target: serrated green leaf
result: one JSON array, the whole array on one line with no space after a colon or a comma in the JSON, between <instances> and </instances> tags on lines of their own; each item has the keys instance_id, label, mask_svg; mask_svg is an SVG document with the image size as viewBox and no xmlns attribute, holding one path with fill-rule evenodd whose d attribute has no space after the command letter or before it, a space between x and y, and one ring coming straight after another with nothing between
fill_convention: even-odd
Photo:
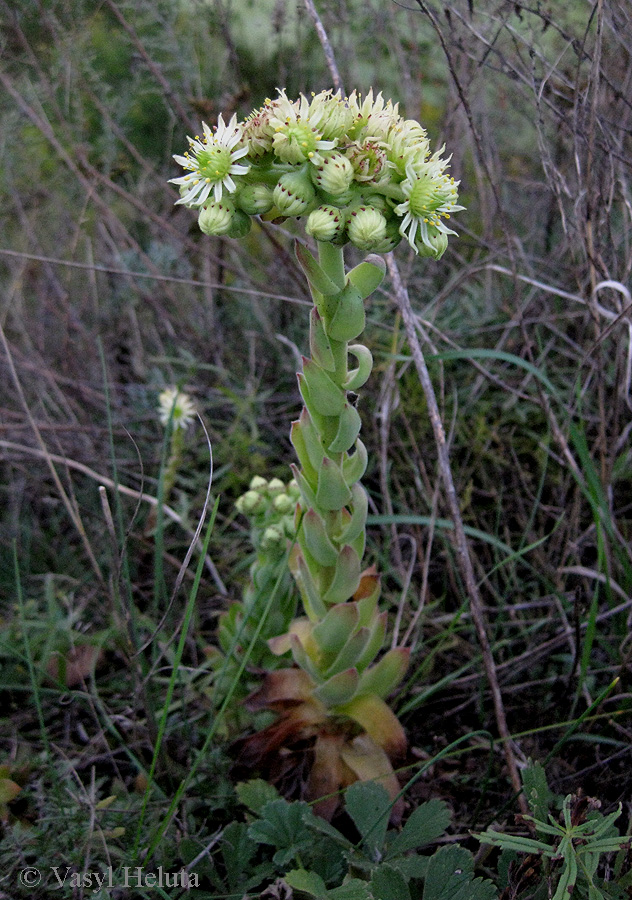
<instances>
[{"instance_id":1,"label":"serrated green leaf","mask_svg":"<svg viewBox=\"0 0 632 900\"><path fill-rule=\"evenodd\" d=\"M326 886L322 878L315 873L302 869L293 869L284 874L283 879L292 889L300 891L318 899L326 898L327 894Z\"/></svg>"},{"instance_id":2,"label":"serrated green leaf","mask_svg":"<svg viewBox=\"0 0 632 900\"><path fill-rule=\"evenodd\" d=\"M522 771L521 775L526 798L534 818L544 821L547 817L552 796L547 783L545 771L543 767L540 763L529 760L527 767Z\"/></svg>"},{"instance_id":3,"label":"serrated green leaf","mask_svg":"<svg viewBox=\"0 0 632 900\"><path fill-rule=\"evenodd\" d=\"M444 834L450 824L451 818L450 810L444 802L438 799L434 799L423 803L413 811L401 831L390 844L385 858L388 859L414 849L420 849L432 843Z\"/></svg>"},{"instance_id":4,"label":"serrated green leaf","mask_svg":"<svg viewBox=\"0 0 632 900\"><path fill-rule=\"evenodd\" d=\"M375 869L370 884L371 893L376 900L411 900L411 896L407 881L403 874L395 868L386 864L382 864Z\"/></svg>"},{"instance_id":5,"label":"serrated green leaf","mask_svg":"<svg viewBox=\"0 0 632 900\"><path fill-rule=\"evenodd\" d=\"M244 874L250 870L253 857L256 852L256 846L248 835L248 826L243 823L233 822L225 828L222 835L221 852L230 891L236 891L243 886ZM269 788L276 792L272 785L262 782ZM253 781L247 784L253 785ZM237 790L239 794L239 784Z\"/></svg>"},{"instance_id":6,"label":"serrated green leaf","mask_svg":"<svg viewBox=\"0 0 632 900\"><path fill-rule=\"evenodd\" d=\"M331 839L341 847L348 849L353 849L353 844L333 826L329 822L314 815L311 809L303 815L304 824L309 828L326 837Z\"/></svg>"},{"instance_id":7,"label":"serrated green leaf","mask_svg":"<svg viewBox=\"0 0 632 900\"><path fill-rule=\"evenodd\" d=\"M280 799L279 793L275 787L263 779L253 779L246 782L241 782L237 784L235 789L240 802L253 812L259 815L266 803Z\"/></svg>"},{"instance_id":8,"label":"serrated green leaf","mask_svg":"<svg viewBox=\"0 0 632 900\"><path fill-rule=\"evenodd\" d=\"M384 787L373 782L361 782L357 781L348 788L345 797L345 803L346 811L352 819L361 836L364 850L371 859L376 859L378 854L382 851L392 804L388 794Z\"/></svg>"},{"instance_id":9,"label":"serrated green leaf","mask_svg":"<svg viewBox=\"0 0 632 900\"><path fill-rule=\"evenodd\" d=\"M373 900L368 884L360 879L351 879L339 887L329 890L327 896L328 900Z\"/></svg>"},{"instance_id":10,"label":"serrated green leaf","mask_svg":"<svg viewBox=\"0 0 632 900\"><path fill-rule=\"evenodd\" d=\"M495 886L489 881L473 877L474 861L472 855L464 848L454 845L439 849L429 860L424 885L423 900L496 900L497 894Z\"/></svg>"},{"instance_id":11,"label":"serrated green leaf","mask_svg":"<svg viewBox=\"0 0 632 900\"><path fill-rule=\"evenodd\" d=\"M310 833L303 821L304 811L310 807L302 801L290 803L281 798L267 803L263 807L260 814L261 818L251 824L248 828L248 834L252 841L272 846L276 848L273 860L279 866L285 865L304 849L310 845L312 838Z\"/></svg>"}]
</instances>

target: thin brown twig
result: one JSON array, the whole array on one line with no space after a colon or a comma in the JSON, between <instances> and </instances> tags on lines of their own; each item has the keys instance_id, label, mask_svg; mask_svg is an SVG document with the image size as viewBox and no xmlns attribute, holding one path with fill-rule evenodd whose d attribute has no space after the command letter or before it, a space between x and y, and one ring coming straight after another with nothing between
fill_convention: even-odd
<instances>
[{"instance_id":1,"label":"thin brown twig","mask_svg":"<svg viewBox=\"0 0 632 900\"><path fill-rule=\"evenodd\" d=\"M344 97L345 92L341 77L338 69L334 53L326 31L314 4L312 0L304 0L304 4L307 11L314 24L315 29L319 38L332 79L335 91L340 91Z\"/></svg>"},{"instance_id":2,"label":"thin brown twig","mask_svg":"<svg viewBox=\"0 0 632 900\"><path fill-rule=\"evenodd\" d=\"M481 648L486 675L491 690L497 727L501 739L513 789L518 793L521 807L527 812L526 801L522 793L522 786L516 756L516 751L507 724L502 695L500 690L480 595L462 519L451 467L445 432L433 386L417 334L415 320L407 290L402 280L393 254L389 253L386 258L397 304L403 319L411 353L426 400L437 449L439 468L449 510L453 521L457 560L467 590L472 618Z\"/></svg>"}]
</instances>

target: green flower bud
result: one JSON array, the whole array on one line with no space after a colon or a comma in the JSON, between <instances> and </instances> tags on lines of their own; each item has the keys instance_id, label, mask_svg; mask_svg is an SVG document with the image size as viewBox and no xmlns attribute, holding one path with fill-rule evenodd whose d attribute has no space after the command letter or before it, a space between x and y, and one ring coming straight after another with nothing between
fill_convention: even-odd
<instances>
[{"instance_id":1,"label":"green flower bud","mask_svg":"<svg viewBox=\"0 0 632 900\"><path fill-rule=\"evenodd\" d=\"M281 213L286 216L299 216L309 210L315 198L315 191L307 174L303 170L282 175L273 191L274 204Z\"/></svg>"},{"instance_id":2,"label":"green flower bud","mask_svg":"<svg viewBox=\"0 0 632 900\"><path fill-rule=\"evenodd\" d=\"M278 494L274 499L273 504L274 509L278 512L285 514L292 512L296 502L286 493Z\"/></svg>"},{"instance_id":3,"label":"green flower bud","mask_svg":"<svg viewBox=\"0 0 632 900\"><path fill-rule=\"evenodd\" d=\"M346 151L346 155L352 164L356 180L362 182L380 184L389 179L389 164L386 151L380 141L367 140L362 143L352 143Z\"/></svg>"},{"instance_id":4,"label":"green flower bud","mask_svg":"<svg viewBox=\"0 0 632 900\"><path fill-rule=\"evenodd\" d=\"M448 246L448 235L430 226L429 225L427 237L428 243L423 242L419 237L416 241L416 246L419 257L429 257L438 260L441 258Z\"/></svg>"},{"instance_id":5,"label":"green flower bud","mask_svg":"<svg viewBox=\"0 0 632 900\"><path fill-rule=\"evenodd\" d=\"M229 237L238 239L247 235L251 231L252 222L251 217L241 210L236 210L233 216L230 229L227 233Z\"/></svg>"},{"instance_id":6,"label":"green flower bud","mask_svg":"<svg viewBox=\"0 0 632 900\"><path fill-rule=\"evenodd\" d=\"M272 478L268 484L268 492L272 497L277 496L285 492L285 484L281 480L277 478Z\"/></svg>"},{"instance_id":7,"label":"green flower bud","mask_svg":"<svg viewBox=\"0 0 632 900\"><path fill-rule=\"evenodd\" d=\"M316 185L324 192L333 196L343 195L350 187L354 177L354 169L349 159L339 152L335 151L330 153L320 155L320 163L312 172L312 178Z\"/></svg>"},{"instance_id":8,"label":"green flower bud","mask_svg":"<svg viewBox=\"0 0 632 900\"><path fill-rule=\"evenodd\" d=\"M402 235L400 231L400 224L399 220L393 219L388 219L387 222L385 238L376 246L372 249L374 253L387 253L392 251L402 241Z\"/></svg>"},{"instance_id":9,"label":"green flower bud","mask_svg":"<svg viewBox=\"0 0 632 900\"><path fill-rule=\"evenodd\" d=\"M335 240L343 234L345 226L345 217L341 210L329 205L322 205L309 214L305 227L307 233L312 236L315 240L323 242L330 242Z\"/></svg>"},{"instance_id":10,"label":"green flower bud","mask_svg":"<svg viewBox=\"0 0 632 900\"><path fill-rule=\"evenodd\" d=\"M281 525L275 524L266 528L261 539L261 548L264 550L271 549L281 543L285 538L284 531Z\"/></svg>"},{"instance_id":11,"label":"green flower bud","mask_svg":"<svg viewBox=\"0 0 632 900\"><path fill-rule=\"evenodd\" d=\"M253 477L251 481L249 486L251 491L257 491L261 493L267 491L268 485L268 481L264 478L258 475Z\"/></svg>"},{"instance_id":12,"label":"green flower bud","mask_svg":"<svg viewBox=\"0 0 632 900\"><path fill-rule=\"evenodd\" d=\"M236 500L236 507L239 512L246 515L251 515L256 512L261 510L265 501L261 494L254 490L250 490Z\"/></svg>"},{"instance_id":13,"label":"green flower bud","mask_svg":"<svg viewBox=\"0 0 632 900\"><path fill-rule=\"evenodd\" d=\"M353 211L349 217L347 229L349 238L356 247L363 251L374 251L386 237L387 229L387 221L383 214L372 207L361 207Z\"/></svg>"},{"instance_id":14,"label":"green flower bud","mask_svg":"<svg viewBox=\"0 0 632 900\"><path fill-rule=\"evenodd\" d=\"M271 188L263 184L253 184L242 187L236 198L236 205L248 215L262 215L268 212L273 206L273 197Z\"/></svg>"},{"instance_id":15,"label":"green flower bud","mask_svg":"<svg viewBox=\"0 0 632 900\"><path fill-rule=\"evenodd\" d=\"M198 218L198 224L202 232L208 235L215 236L219 236L228 234L232 226L235 210L233 204L223 198L221 202L211 202L201 209Z\"/></svg>"},{"instance_id":16,"label":"green flower bud","mask_svg":"<svg viewBox=\"0 0 632 900\"><path fill-rule=\"evenodd\" d=\"M322 190L319 193L319 198L321 202L335 207L339 209L344 209L357 201L357 193L352 185L350 189L341 194L337 195L330 194Z\"/></svg>"},{"instance_id":17,"label":"green flower bud","mask_svg":"<svg viewBox=\"0 0 632 900\"><path fill-rule=\"evenodd\" d=\"M293 500L298 500L300 497L300 489L295 479L292 479L289 483L287 489L288 494L292 497Z\"/></svg>"}]
</instances>

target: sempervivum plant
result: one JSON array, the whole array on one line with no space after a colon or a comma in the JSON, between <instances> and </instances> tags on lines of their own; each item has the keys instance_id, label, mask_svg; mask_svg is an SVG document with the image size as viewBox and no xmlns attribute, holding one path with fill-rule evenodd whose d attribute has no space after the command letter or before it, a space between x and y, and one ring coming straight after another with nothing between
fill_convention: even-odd
<instances>
[{"instance_id":1,"label":"sempervivum plant","mask_svg":"<svg viewBox=\"0 0 632 900\"><path fill-rule=\"evenodd\" d=\"M359 436L361 425L354 398L372 373L371 351L358 341L365 324L364 302L381 282L385 267L380 256L370 256L347 274L342 251L347 242L371 254L391 251L404 237L417 254L439 259L447 247L450 215L459 210L456 181L446 173L448 160L430 152L428 137L419 123L400 117L397 106L377 95L342 97L329 91L291 102L283 91L242 122L221 120L215 132L204 126L204 137L189 138L190 148L185 157L176 157L188 174L173 181L181 187L180 203L198 210L200 229L207 234L239 237L248 233L254 215L273 219L305 217L305 232L318 243L318 260L299 242L296 253L308 281L314 304L310 317L310 351L297 378L304 408L290 430L299 464L292 467L297 493L294 516L289 566L299 591L304 614L268 641L269 651L286 663L270 671L248 702L251 708L275 710L277 720L242 744L243 760L263 765L267 755L308 742L313 761L306 791L311 800L321 798L318 811L329 818L336 809L338 789L357 779L381 779L394 799L399 789L390 761L404 752L407 743L401 725L385 701L407 671L408 651L399 647L382 654L386 633L386 613L379 610L380 579L373 568L363 569L368 501L361 480L367 466L367 451Z\"/></svg>"}]
</instances>

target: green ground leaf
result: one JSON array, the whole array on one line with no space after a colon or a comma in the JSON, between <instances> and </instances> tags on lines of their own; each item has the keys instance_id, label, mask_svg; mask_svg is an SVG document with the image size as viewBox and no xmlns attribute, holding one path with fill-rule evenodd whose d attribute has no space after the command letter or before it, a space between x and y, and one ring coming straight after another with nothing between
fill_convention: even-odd
<instances>
[{"instance_id":1,"label":"green ground leaf","mask_svg":"<svg viewBox=\"0 0 632 900\"><path fill-rule=\"evenodd\" d=\"M490 882L473 876L474 862L472 855L462 847L454 845L439 849L429 860L424 886L423 900L496 900L496 887Z\"/></svg>"},{"instance_id":2,"label":"green ground leaf","mask_svg":"<svg viewBox=\"0 0 632 900\"><path fill-rule=\"evenodd\" d=\"M259 815L266 804L275 800L280 799L280 795L274 786L262 779L253 779L246 782L242 782L237 784L235 789L240 802L253 812Z\"/></svg>"},{"instance_id":3,"label":"green ground leaf","mask_svg":"<svg viewBox=\"0 0 632 900\"><path fill-rule=\"evenodd\" d=\"M347 791L345 800L346 810L352 819L362 838L364 848L370 858L375 859L383 846L388 824L391 802L387 792L384 787L373 782L355 782Z\"/></svg>"},{"instance_id":4,"label":"green ground leaf","mask_svg":"<svg viewBox=\"0 0 632 900\"><path fill-rule=\"evenodd\" d=\"M265 804L261 811L262 818L249 826L248 833L253 842L270 845L277 848L273 858L276 865L286 865L300 852L312 844L313 838L303 821L304 812L309 808L305 802L297 802L289 803L282 798Z\"/></svg>"},{"instance_id":5,"label":"green ground leaf","mask_svg":"<svg viewBox=\"0 0 632 900\"><path fill-rule=\"evenodd\" d=\"M420 805L409 817L402 831L395 838L388 850L385 858L390 859L411 850L423 848L436 840L443 835L450 824L451 818L450 810L444 802L436 798Z\"/></svg>"},{"instance_id":6,"label":"green ground leaf","mask_svg":"<svg viewBox=\"0 0 632 900\"><path fill-rule=\"evenodd\" d=\"M371 880L370 885L371 892L375 900L411 900L411 896L407 881L403 874L395 868L386 864L382 864L375 871Z\"/></svg>"}]
</instances>

